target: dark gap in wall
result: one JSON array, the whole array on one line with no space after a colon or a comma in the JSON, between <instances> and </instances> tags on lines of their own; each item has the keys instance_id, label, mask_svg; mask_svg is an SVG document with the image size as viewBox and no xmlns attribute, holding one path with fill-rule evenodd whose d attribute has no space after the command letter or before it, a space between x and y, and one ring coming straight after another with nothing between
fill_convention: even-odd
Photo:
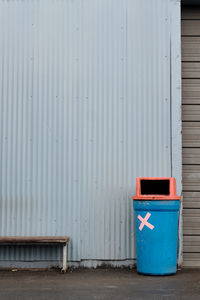
<instances>
[{"instance_id":1,"label":"dark gap in wall","mask_svg":"<svg viewBox=\"0 0 200 300\"><path fill-rule=\"evenodd\" d=\"M144 195L169 195L169 180L165 179L167 180L141 180L141 194Z\"/></svg>"}]
</instances>

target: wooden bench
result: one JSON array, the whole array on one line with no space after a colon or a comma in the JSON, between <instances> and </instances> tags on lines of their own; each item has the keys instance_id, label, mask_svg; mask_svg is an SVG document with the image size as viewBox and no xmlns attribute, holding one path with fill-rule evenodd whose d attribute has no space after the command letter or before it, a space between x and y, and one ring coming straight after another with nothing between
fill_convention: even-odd
<instances>
[{"instance_id":1,"label":"wooden bench","mask_svg":"<svg viewBox=\"0 0 200 300\"><path fill-rule=\"evenodd\" d=\"M39 245L59 244L63 245L63 266L61 270L64 274L66 272L67 268L67 247L69 239L69 237L67 236L0 236L0 244L7 245L13 244L18 245L25 245L41 244Z\"/></svg>"}]
</instances>

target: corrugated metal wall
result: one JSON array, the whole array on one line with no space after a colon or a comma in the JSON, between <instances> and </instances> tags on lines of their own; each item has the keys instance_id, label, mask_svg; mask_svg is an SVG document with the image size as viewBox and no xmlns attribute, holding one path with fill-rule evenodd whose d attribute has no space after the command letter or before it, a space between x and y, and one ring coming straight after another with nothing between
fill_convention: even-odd
<instances>
[{"instance_id":1,"label":"corrugated metal wall","mask_svg":"<svg viewBox=\"0 0 200 300\"><path fill-rule=\"evenodd\" d=\"M133 214L131 197L135 191L135 177L140 176L171 176L170 107L170 1L150 0L17 0L11 1L1 0L0 5L0 235L69 235L71 238L69 250L69 260L78 261L83 259L118 260L135 258L134 245ZM60 250L45 248L33 248L22 251L18 248L0 248L0 260L56 260Z\"/></svg>"}]
</instances>

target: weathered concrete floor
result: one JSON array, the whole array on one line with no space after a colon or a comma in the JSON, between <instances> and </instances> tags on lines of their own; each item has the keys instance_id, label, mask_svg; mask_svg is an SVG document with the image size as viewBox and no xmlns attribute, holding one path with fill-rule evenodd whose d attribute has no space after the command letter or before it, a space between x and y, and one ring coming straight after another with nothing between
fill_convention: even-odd
<instances>
[{"instance_id":1,"label":"weathered concrete floor","mask_svg":"<svg viewBox=\"0 0 200 300\"><path fill-rule=\"evenodd\" d=\"M147 300L152 299L162 299L166 300L171 299L200 299L200 270L185 269L172 276L154 277L138 275L135 270L108 270L104 269L90 270L82 270L73 271L63 275L56 271L39 272L27 271L19 271L15 272L9 271L0 271L0 299L13 300L35 299L39 300L43 299L47 300L72 299L70 300L81 299L116 299L143 299Z\"/></svg>"}]
</instances>

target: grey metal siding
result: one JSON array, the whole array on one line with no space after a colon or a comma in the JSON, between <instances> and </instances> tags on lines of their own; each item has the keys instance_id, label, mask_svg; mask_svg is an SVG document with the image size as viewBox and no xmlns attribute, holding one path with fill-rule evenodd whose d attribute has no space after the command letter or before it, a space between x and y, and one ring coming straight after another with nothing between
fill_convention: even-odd
<instances>
[{"instance_id":1,"label":"grey metal siding","mask_svg":"<svg viewBox=\"0 0 200 300\"><path fill-rule=\"evenodd\" d=\"M200 96L200 92L199 88L200 84L200 35L200 7L190 8L185 7L183 10L182 19L182 59L183 95L182 115L183 125L183 189L184 193L183 204L183 256L183 264L186 266L199 266L200 264L200 212L200 132L200 107L199 102Z\"/></svg>"},{"instance_id":2,"label":"grey metal siding","mask_svg":"<svg viewBox=\"0 0 200 300\"><path fill-rule=\"evenodd\" d=\"M123 260L135 258L133 213L131 196L135 193L135 180L137 176L171 176L170 102L170 25L171 1L146 0L47 0L6 1L0 0L0 178L0 235L67 235L71 237L69 248L69 261L90 260ZM22 251L18 248L0 248L0 257L1 261L10 260L41 260L52 261L58 259L59 250L46 248L32 248Z\"/></svg>"},{"instance_id":3,"label":"grey metal siding","mask_svg":"<svg viewBox=\"0 0 200 300\"><path fill-rule=\"evenodd\" d=\"M182 103L185 104L200 104L200 100L199 96L200 90L199 79L183 79L182 82Z\"/></svg>"}]
</instances>

